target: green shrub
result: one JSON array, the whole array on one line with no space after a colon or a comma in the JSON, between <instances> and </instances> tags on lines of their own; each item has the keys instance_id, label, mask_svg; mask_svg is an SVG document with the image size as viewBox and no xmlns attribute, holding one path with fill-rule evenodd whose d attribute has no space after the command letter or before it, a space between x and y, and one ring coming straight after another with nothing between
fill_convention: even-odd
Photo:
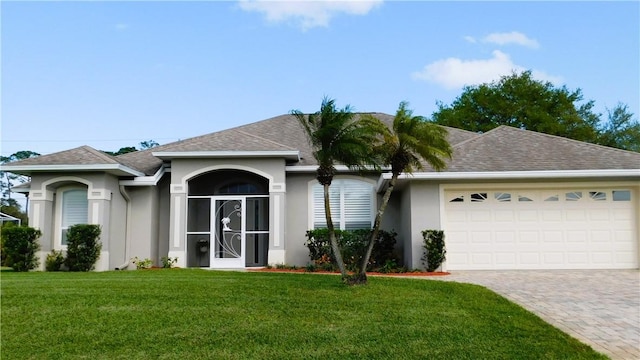
<instances>
[{"instance_id":1,"label":"green shrub","mask_svg":"<svg viewBox=\"0 0 640 360\"><path fill-rule=\"evenodd\" d=\"M170 257L162 257L161 260L163 269L164 268L171 268L177 263L178 259L177 257L172 258Z\"/></svg>"},{"instance_id":2,"label":"green shrub","mask_svg":"<svg viewBox=\"0 0 640 360\"><path fill-rule=\"evenodd\" d=\"M132 259L132 263L136 264L136 269L148 269L152 267L153 263L153 262L150 258L140 259L136 257Z\"/></svg>"},{"instance_id":3,"label":"green shrub","mask_svg":"<svg viewBox=\"0 0 640 360\"><path fill-rule=\"evenodd\" d=\"M45 265L45 270L48 271L60 271L65 259L63 252L61 251L52 250L51 253L47 254Z\"/></svg>"},{"instance_id":4,"label":"green shrub","mask_svg":"<svg viewBox=\"0 0 640 360\"><path fill-rule=\"evenodd\" d=\"M336 230L336 236L342 251L342 254L346 268L352 271L358 267L370 239L372 230L366 229L360 229L358 230ZM309 255L314 264L324 269L330 264L331 268L335 268L335 262L331 248L327 229L315 229L306 231L307 238L305 245L309 250ZM374 245L367 269L371 270L379 268L385 265L390 260L397 261L394 251L397 233L380 230L378 236Z\"/></svg>"},{"instance_id":5,"label":"green shrub","mask_svg":"<svg viewBox=\"0 0 640 360\"><path fill-rule=\"evenodd\" d=\"M15 226L10 226L2 229L2 239L3 247L2 251L5 256L5 265L13 268L13 270L19 272L28 271L35 268L39 265L39 261L36 256L36 252L39 250L40 246L37 240L41 235L40 231L31 227Z\"/></svg>"},{"instance_id":6,"label":"green shrub","mask_svg":"<svg viewBox=\"0 0 640 360\"><path fill-rule=\"evenodd\" d=\"M424 253L422 260L427 270L431 272L436 270L446 258L445 240L444 232L440 230L424 230L422 233L424 241L423 245Z\"/></svg>"},{"instance_id":7,"label":"green shrub","mask_svg":"<svg viewBox=\"0 0 640 360\"><path fill-rule=\"evenodd\" d=\"M65 260L65 264L70 271L89 271L93 269L102 249L102 245L99 241L99 237L101 233L99 225L87 224L77 224L68 228L67 235L67 255Z\"/></svg>"}]
</instances>

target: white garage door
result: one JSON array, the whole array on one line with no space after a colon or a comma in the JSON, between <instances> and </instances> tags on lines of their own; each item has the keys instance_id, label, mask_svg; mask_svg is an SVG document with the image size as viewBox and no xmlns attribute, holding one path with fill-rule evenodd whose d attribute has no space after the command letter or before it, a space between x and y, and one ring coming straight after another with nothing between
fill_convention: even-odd
<instances>
[{"instance_id":1,"label":"white garage door","mask_svg":"<svg viewBox=\"0 0 640 360\"><path fill-rule=\"evenodd\" d=\"M577 188L556 190L516 190L510 189L461 191L445 190L445 209L444 226L447 250L447 270L482 269L607 269L638 268L637 217L634 213L635 193L628 189Z\"/></svg>"}]
</instances>

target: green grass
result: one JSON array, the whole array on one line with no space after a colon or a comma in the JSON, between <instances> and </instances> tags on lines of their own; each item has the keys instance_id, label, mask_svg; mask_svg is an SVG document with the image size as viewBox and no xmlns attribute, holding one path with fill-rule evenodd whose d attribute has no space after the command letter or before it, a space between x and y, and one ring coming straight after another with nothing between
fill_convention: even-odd
<instances>
[{"instance_id":1,"label":"green grass","mask_svg":"<svg viewBox=\"0 0 640 360\"><path fill-rule=\"evenodd\" d=\"M369 286L345 287L336 276L308 274L245 273L174 269L95 273L16 273L3 271L1 275L1 359L427 359L599 359L605 357L546 323L533 314L480 286L425 280L370 277Z\"/></svg>"}]
</instances>

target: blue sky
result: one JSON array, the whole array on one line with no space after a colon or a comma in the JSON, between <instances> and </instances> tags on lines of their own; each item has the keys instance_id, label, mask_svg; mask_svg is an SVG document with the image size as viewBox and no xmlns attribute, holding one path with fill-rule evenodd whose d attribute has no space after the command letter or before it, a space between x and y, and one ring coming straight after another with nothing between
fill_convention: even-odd
<instances>
[{"instance_id":1,"label":"blue sky","mask_svg":"<svg viewBox=\"0 0 640 360\"><path fill-rule=\"evenodd\" d=\"M416 115L430 116L436 109L436 102L451 103L462 91L462 86L495 80L513 70L532 70L536 78L583 91L585 99L594 100L599 113L622 101L637 118L640 110L640 2L406 2L392 1L308 2L245 1L149 2L1 2L1 154L8 155L20 150L30 150L45 154L86 145L102 150L114 150L150 139L162 144L261 120L297 109L306 112L318 111L323 95L335 98L339 107L350 104L358 111L394 113L400 101L408 100Z\"/></svg>"}]
</instances>

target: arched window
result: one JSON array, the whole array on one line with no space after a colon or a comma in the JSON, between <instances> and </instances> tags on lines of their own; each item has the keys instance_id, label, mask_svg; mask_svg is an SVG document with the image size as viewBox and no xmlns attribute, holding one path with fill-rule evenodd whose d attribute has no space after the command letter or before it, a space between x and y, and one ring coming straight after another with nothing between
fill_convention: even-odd
<instances>
[{"instance_id":1,"label":"arched window","mask_svg":"<svg viewBox=\"0 0 640 360\"><path fill-rule=\"evenodd\" d=\"M374 218L375 194L373 185L364 181L349 179L334 179L329 189L330 204L333 223L335 228L343 230L362 229L370 229L373 223ZM312 186L312 190L313 228L327 228L326 220L324 208L324 190L322 185L316 183Z\"/></svg>"},{"instance_id":2,"label":"arched window","mask_svg":"<svg viewBox=\"0 0 640 360\"><path fill-rule=\"evenodd\" d=\"M61 234L61 245L67 245L67 231L70 226L78 224L86 224L88 221L88 205L87 190L85 189L73 188L75 189L64 190L62 193L62 199L60 216L61 216L60 228Z\"/></svg>"}]
</instances>

